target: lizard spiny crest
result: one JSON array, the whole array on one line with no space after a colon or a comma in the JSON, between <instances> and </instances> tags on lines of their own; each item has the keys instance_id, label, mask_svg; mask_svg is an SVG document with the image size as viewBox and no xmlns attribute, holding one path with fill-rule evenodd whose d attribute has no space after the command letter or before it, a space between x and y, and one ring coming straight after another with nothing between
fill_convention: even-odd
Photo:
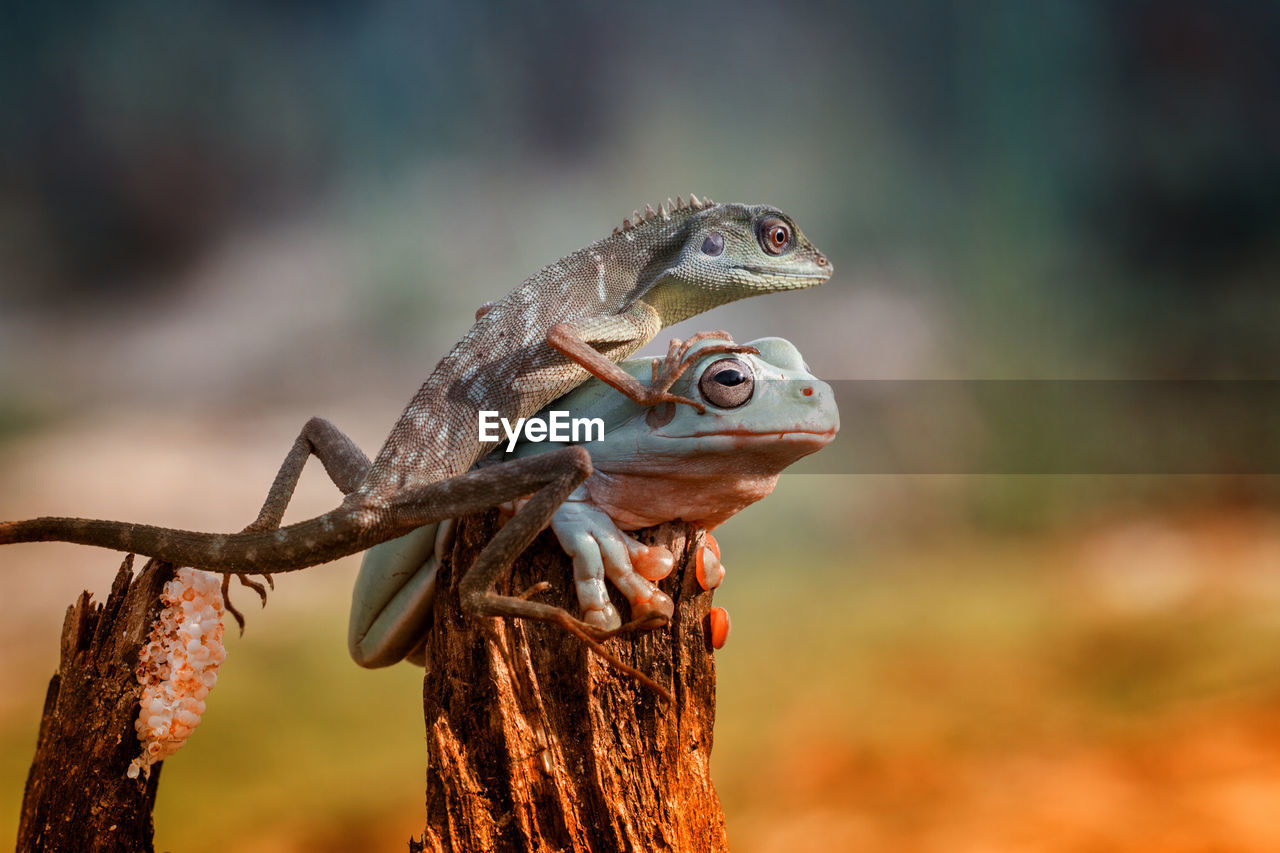
<instances>
[{"instance_id":1,"label":"lizard spiny crest","mask_svg":"<svg viewBox=\"0 0 1280 853\"><path fill-rule=\"evenodd\" d=\"M693 212L710 206L715 203L707 196L700 201L696 195L691 193L687 203L680 195L674 202L668 197L664 206L661 202L656 210L651 205L646 203L643 212L634 209L630 218L624 218L622 226L614 228L612 234L617 234L630 231L642 225L657 220L670 220L673 215L686 216Z\"/></svg>"}]
</instances>

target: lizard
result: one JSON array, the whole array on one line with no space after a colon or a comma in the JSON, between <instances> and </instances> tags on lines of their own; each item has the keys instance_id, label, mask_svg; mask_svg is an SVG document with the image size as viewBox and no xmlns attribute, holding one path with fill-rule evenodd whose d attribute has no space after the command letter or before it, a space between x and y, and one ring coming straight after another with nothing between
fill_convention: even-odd
<instances>
[{"instance_id":1,"label":"lizard","mask_svg":"<svg viewBox=\"0 0 1280 853\"><path fill-rule=\"evenodd\" d=\"M583 621L607 631L623 624L605 585L606 576L629 602L632 621L661 626L673 614L673 601L654 584L672 571L675 558L665 547L644 545L625 532L681 519L707 531L696 561L696 575L705 590L718 586L725 572L711 531L746 506L770 494L782 469L831 442L840 426L833 389L810 373L795 345L778 337L749 342L758 354L722 354L703 341L689 348L694 364L671 389L706 405L705 416L690 407L667 404L649 409L615 393L597 378L589 381L539 412L565 411L578 418L601 418L604 435L582 444L590 452L593 472L554 513L549 526L573 561L575 588ZM424 643L430 627L436 572L452 541L453 521L448 519L367 550L353 592L348 641L353 660L365 667L387 666L403 660L424 664ZM488 458L524 458L556 449L564 443L523 441ZM638 379L652 366L649 359L634 359L618 365ZM723 614L724 632L712 631L713 645L722 646L729 623Z\"/></svg>"},{"instance_id":2,"label":"lizard","mask_svg":"<svg viewBox=\"0 0 1280 853\"><path fill-rule=\"evenodd\" d=\"M632 213L613 233L544 267L502 299L481 309L473 326L432 371L393 426L383 446L372 460L331 422L315 416L306 422L283 461L256 519L238 534L216 534L97 519L47 517L0 523L0 544L54 540L108 548L223 573L226 578L294 571L350 555L429 523L481 510L517 496L533 495L518 514L486 545L460 582L463 607L468 616L517 617L556 622L589 643L608 634L551 605L494 592L494 582L550 519L555 509L591 473L589 452L580 447L567 447L497 466L471 467L496 445L478 438L477 411L490 409L511 420L529 416L593 375L645 407L666 403L705 407L668 391L685 368L689 348L700 339L728 336L707 332L670 345L660 373L648 385L617 366L671 324L747 296L812 287L829 279L832 265L784 212L768 205L721 204L692 195ZM344 498L333 511L282 527L282 517L309 456L316 455ZM713 345L728 353L740 349L723 341Z\"/></svg>"}]
</instances>

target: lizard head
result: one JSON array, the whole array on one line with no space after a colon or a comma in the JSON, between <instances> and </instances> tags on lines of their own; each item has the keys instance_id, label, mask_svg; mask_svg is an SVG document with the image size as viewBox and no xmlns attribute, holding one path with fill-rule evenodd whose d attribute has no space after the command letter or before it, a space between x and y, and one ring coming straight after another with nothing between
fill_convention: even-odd
<instances>
[{"instance_id":1,"label":"lizard head","mask_svg":"<svg viewBox=\"0 0 1280 853\"><path fill-rule=\"evenodd\" d=\"M826 281L834 271L830 262L805 236L787 214L769 205L717 204L694 199L688 208L679 203L671 211L661 208L656 215L640 215L635 226L626 220L620 236L628 240L628 229L643 242L651 223L662 226L654 236L655 242L667 244L652 256L653 283L643 297L660 308L666 325L713 307L752 295L811 287Z\"/></svg>"},{"instance_id":2,"label":"lizard head","mask_svg":"<svg viewBox=\"0 0 1280 853\"><path fill-rule=\"evenodd\" d=\"M805 288L822 283L832 275L833 267L824 255L813 246L787 214L768 205L719 204L711 206L690 218L690 227L677 263L671 273L699 287L724 287L743 291L741 295Z\"/></svg>"}]
</instances>

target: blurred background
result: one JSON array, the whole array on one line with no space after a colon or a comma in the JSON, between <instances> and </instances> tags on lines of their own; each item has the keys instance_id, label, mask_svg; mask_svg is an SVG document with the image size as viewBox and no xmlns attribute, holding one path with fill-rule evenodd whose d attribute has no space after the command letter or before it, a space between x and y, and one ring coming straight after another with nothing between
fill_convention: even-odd
<instances>
[{"instance_id":1,"label":"blurred background","mask_svg":"<svg viewBox=\"0 0 1280 853\"><path fill-rule=\"evenodd\" d=\"M943 2L548 4L397 2L183 3L122 0L5 9L0 30L0 519L66 513L226 531L249 522L299 426L313 413L332 418L371 453L429 369L470 324L474 309L558 257L604 235L635 207L689 192L783 207L836 265L836 278L818 290L746 301L678 327L791 338L820 377L838 380L1254 380L1280 379L1280 6L1261 2ZM821 458L719 531L729 575L716 600L734 615L735 634L719 656L720 698L713 767L735 851L1280 850L1280 477L1267 465L1168 474L1133 466L1039 474L825 465ZM424 821L420 670L361 672L345 657L346 602L357 559L286 577L230 653L201 729L163 769L156 844L180 851L399 849ZM63 613L83 587L104 597L119 557L70 545L20 545L0 552L7 591L0 604L0 826L12 838ZM330 509L337 493L310 470L289 517ZM1136 405L1125 428L1157 436L1179 426ZM1035 413L1011 407L990 428L1037 435ZM872 416L846 404L835 460ZM1246 406L1221 431L1225 446L1253 416Z\"/></svg>"}]
</instances>

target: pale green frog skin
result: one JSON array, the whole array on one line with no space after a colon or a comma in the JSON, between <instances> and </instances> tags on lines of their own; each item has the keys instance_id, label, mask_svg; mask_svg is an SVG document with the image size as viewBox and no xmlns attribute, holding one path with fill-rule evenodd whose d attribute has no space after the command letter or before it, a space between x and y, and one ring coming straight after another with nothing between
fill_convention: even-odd
<instances>
[{"instance_id":1,"label":"pale green frog skin","mask_svg":"<svg viewBox=\"0 0 1280 853\"><path fill-rule=\"evenodd\" d=\"M567 411L575 418L602 418L605 426L605 439L582 444L590 451L594 472L556 512L550 526L574 564L574 580L583 620L603 628L617 628L623 620L609 599L605 576L630 602L632 620L661 626L673 613L673 602L653 583L671 572L673 557L665 548L645 546L624 532L671 521L684 521L709 530L771 492L782 469L831 442L840 425L832 388L809 372L798 349L782 338L767 338L751 342L760 354L710 354L692 364L671 391L705 403L705 414L687 405L640 406L598 380L592 380L549 405L539 416L552 410ZM354 589L349 635L350 654L362 666L385 666L406 658L420 661L420 650L431 623L430 611L437 565L451 541L452 524L446 521L368 550ZM485 465L559 448L562 443L521 441L512 452L494 451ZM707 586L716 586L724 572L708 548L705 571L698 576ZM652 360L638 358L620 365L637 379L648 380Z\"/></svg>"}]
</instances>

